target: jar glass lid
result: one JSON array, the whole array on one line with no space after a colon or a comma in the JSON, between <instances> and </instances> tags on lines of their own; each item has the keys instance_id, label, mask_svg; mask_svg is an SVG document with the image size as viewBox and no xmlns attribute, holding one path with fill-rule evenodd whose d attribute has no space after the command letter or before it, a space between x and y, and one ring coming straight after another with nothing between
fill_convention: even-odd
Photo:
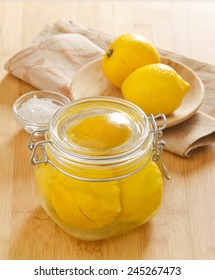
<instances>
[{"instance_id":1,"label":"jar glass lid","mask_svg":"<svg viewBox=\"0 0 215 280\"><path fill-rule=\"evenodd\" d=\"M69 155L87 158L88 157L112 157L121 156L129 153L142 147L148 138L150 130L150 125L147 117L141 109L135 105L125 100L112 97L100 97L96 98L88 98L79 100L71 103L65 106L56 113L49 124L49 131L48 136L57 147L65 152Z\"/></svg>"}]
</instances>

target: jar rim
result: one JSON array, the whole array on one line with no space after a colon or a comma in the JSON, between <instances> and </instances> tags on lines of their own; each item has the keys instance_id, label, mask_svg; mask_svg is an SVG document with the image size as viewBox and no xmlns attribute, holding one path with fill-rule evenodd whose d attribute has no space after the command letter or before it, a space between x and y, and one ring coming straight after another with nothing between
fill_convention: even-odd
<instances>
[{"instance_id":1,"label":"jar rim","mask_svg":"<svg viewBox=\"0 0 215 280\"><path fill-rule=\"evenodd\" d=\"M68 159L81 161L82 160L95 161L99 160L100 162L110 160L118 160L118 159L135 153L141 149L143 150L150 147L152 143L152 138L150 133L151 129L151 126L147 116L138 106L126 100L114 97L100 96L102 97L91 97L85 98L71 102L58 110L52 118L49 124L49 129L46 138L52 141L52 150L56 148L61 153ZM76 145L70 141L66 135L66 128L81 118L98 114L113 114L114 112L126 117L125 118L131 127L132 133L130 141L119 146L108 149L90 149Z\"/></svg>"}]
</instances>

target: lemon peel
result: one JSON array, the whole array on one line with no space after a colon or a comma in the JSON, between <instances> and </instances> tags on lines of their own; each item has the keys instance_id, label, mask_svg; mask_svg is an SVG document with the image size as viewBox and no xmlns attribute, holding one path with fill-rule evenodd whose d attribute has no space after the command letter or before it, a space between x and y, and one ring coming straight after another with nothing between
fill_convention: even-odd
<instances>
[{"instance_id":1,"label":"lemon peel","mask_svg":"<svg viewBox=\"0 0 215 280\"><path fill-rule=\"evenodd\" d=\"M120 194L119 186L115 183L111 182L106 183L84 182L76 182L70 178L62 184L53 186L51 196L54 208L57 213L64 223L74 228L85 230L90 230L99 229L113 222L113 221L121 210L119 193Z\"/></svg>"},{"instance_id":2,"label":"lemon peel","mask_svg":"<svg viewBox=\"0 0 215 280\"><path fill-rule=\"evenodd\" d=\"M67 135L70 140L78 145L86 148L97 149L108 149L113 148L119 146L128 140L131 133L130 128L125 124L117 120L117 116L114 118L110 118L109 116L98 115L87 118L81 121L77 124L68 128Z\"/></svg>"},{"instance_id":3,"label":"lemon peel","mask_svg":"<svg viewBox=\"0 0 215 280\"><path fill-rule=\"evenodd\" d=\"M117 87L121 87L123 82L129 74L130 74L135 70L142 66L153 63L160 63L160 58L159 54L157 50L149 40L143 36L138 34L124 34L115 39L112 44L108 47L107 51L102 60L102 69L106 77L111 83Z\"/></svg>"},{"instance_id":4,"label":"lemon peel","mask_svg":"<svg viewBox=\"0 0 215 280\"><path fill-rule=\"evenodd\" d=\"M123 83L121 88L123 96L125 99L139 106L147 115L152 114L156 115L162 113L166 115L169 115L175 111L180 105L184 97L190 88L189 83L184 80L174 69L167 65L160 63L155 64L147 65L138 69L132 73L127 77Z\"/></svg>"},{"instance_id":5,"label":"lemon peel","mask_svg":"<svg viewBox=\"0 0 215 280\"><path fill-rule=\"evenodd\" d=\"M120 194L121 198L121 211L119 215L116 219L120 222L125 224L134 223L139 223L143 224L156 213L159 208L161 203L162 193L162 176L160 171L157 166L154 162L150 161L145 167L128 179L124 179L120 184L120 188L121 192Z\"/></svg>"}]
</instances>

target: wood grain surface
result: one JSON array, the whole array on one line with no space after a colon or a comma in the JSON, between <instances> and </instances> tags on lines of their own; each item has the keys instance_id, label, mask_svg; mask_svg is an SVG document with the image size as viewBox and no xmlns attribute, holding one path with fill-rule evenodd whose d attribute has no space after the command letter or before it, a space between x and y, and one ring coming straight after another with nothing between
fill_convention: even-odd
<instances>
[{"instance_id":1,"label":"wood grain surface","mask_svg":"<svg viewBox=\"0 0 215 280\"><path fill-rule=\"evenodd\" d=\"M29 44L45 24L53 24L57 19L75 20L89 27L99 29L116 35L129 32L141 33L150 39L157 47L178 53L208 63L215 64L215 22L214 18L215 8L215 3L208 1L189 2L163 1L30 1L0 1L0 42L1 64L0 73L1 77L0 88L0 221L0 259L152 259L215 259L215 155L214 145L199 149L189 158L185 159L170 153L164 153L164 160L170 171L172 178L169 182L165 180L163 201L160 212L148 223L126 234L105 240L92 242L78 240L63 232L47 215L39 205L36 197L33 173L35 168L29 163L30 152L25 147L29 136L16 122L12 115L12 104L18 96L33 89L28 85L13 76L7 74L3 67L8 58Z\"/></svg>"}]
</instances>

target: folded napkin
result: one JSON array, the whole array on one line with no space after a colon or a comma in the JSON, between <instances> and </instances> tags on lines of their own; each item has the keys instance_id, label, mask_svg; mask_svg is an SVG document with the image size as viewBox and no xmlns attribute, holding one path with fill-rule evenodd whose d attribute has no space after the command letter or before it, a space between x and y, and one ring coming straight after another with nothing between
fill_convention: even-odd
<instances>
[{"instance_id":1,"label":"folded napkin","mask_svg":"<svg viewBox=\"0 0 215 280\"><path fill-rule=\"evenodd\" d=\"M69 88L73 78L79 69L86 64L91 61L102 56L110 43L114 40L114 36L92 29L87 28L77 23L71 21L67 22L60 20L52 26L46 26L31 43L29 47L16 54L6 62L5 69L10 73L39 89L47 89L60 92L68 96L70 95ZM165 129L163 138L166 142L165 150L169 151L184 157L189 157L193 150L199 147L214 143L215 139L215 82L214 78L215 74L215 66L209 65L165 50L157 49L162 56L176 60L190 67L199 75L203 82L205 87L205 96L202 104L199 110L196 114L186 121L173 127Z\"/></svg>"}]
</instances>

